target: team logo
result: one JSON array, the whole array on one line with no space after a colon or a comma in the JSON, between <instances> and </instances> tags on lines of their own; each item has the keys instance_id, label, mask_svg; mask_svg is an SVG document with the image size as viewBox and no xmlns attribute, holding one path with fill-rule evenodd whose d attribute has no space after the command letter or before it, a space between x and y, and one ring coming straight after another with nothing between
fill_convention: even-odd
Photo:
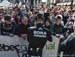
<instances>
[{"instance_id":1,"label":"team logo","mask_svg":"<svg viewBox=\"0 0 75 57\"><path fill-rule=\"evenodd\" d=\"M44 31L34 31L33 34L34 32L34 37L38 37L39 39L39 37L42 38L46 38L46 34L48 34Z\"/></svg>"},{"instance_id":2,"label":"team logo","mask_svg":"<svg viewBox=\"0 0 75 57\"><path fill-rule=\"evenodd\" d=\"M43 30L40 26L39 30Z\"/></svg>"}]
</instances>

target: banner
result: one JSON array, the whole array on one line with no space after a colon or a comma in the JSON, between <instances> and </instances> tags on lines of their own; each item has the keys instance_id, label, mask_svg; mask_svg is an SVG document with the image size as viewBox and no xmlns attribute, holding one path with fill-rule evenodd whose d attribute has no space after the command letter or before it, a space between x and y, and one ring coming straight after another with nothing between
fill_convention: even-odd
<instances>
[{"instance_id":1,"label":"banner","mask_svg":"<svg viewBox=\"0 0 75 57\"><path fill-rule=\"evenodd\" d=\"M27 51L28 43L27 41L22 38L21 38L17 36L12 37L8 36L0 36L0 57L26 57L27 52L25 51ZM55 38L57 37L52 36L53 40L53 42L49 42L48 40L43 50L43 57L57 57L58 46L59 44L59 39Z\"/></svg>"},{"instance_id":2,"label":"banner","mask_svg":"<svg viewBox=\"0 0 75 57\"><path fill-rule=\"evenodd\" d=\"M57 57L58 50L59 40L59 39L54 36L52 36L53 40L52 42L47 41L47 42L43 50L43 57Z\"/></svg>"},{"instance_id":3,"label":"banner","mask_svg":"<svg viewBox=\"0 0 75 57\"><path fill-rule=\"evenodd\" d=\"M20 38L17 36L12 37L8 36L0 36L0 57L25 57L25 56L27 53L26 52L28 44L29 43L22 38Z\"/></svg>"}]
</instances>

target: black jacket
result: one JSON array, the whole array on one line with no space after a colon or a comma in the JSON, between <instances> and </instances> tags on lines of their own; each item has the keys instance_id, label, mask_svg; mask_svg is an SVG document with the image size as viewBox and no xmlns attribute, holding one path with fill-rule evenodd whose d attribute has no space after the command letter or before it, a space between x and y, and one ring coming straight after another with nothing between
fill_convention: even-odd
<instances>
[{"instance_id":1,"label":"black jacket","mask_svg":"<svg viewBox=\"0 0 75 57\"><path fill-rule=\"evenodd\" d=\"M46 43L47 40L52 41L52 38L50 32L42 25L39 25L31 27L28 29L28 41L30 45L35 47L38 48L43 48Z\"/></svg>"},{"instance_id":2,"label":"black jacket","mask_svg":"<svg viewBox=\"0 0 75 57\"><path fill-rule=\"evenodd\" d=\"M64 26L62 24L56 25L58 24L54 24L54 33L57 34L63 34L64 32Z\"/></svg>"},{"instance_id":3,"label":"black jacket","mask_svg":"<svg viewBox=\"0 0 75 57\"><path fill-rule=\"evenodd\" d=\"M16 28L16 24L17 23L13 22L9 25L5 24L5 23L4 21L1 25L1 35L6 35L15 34L16 30L15 32Z\"/></svg>"},{"instance_id":4,"label":"black jacket","mask_svg":"<svg viewBox=\"0 0 75 57\"><path fill-rule=\"evenodd\" d=\"M68 38L61 43L61 50L64 52L63 57L75 57L75 32L73 33L72 34L68 36Z\"/></svg>"},{"instance_id":5,"label":"black jacket","mask_svg":"<svg viewBox=\"0 0 75 57\"><path fill-rule=\"evenodd\" d=\"M29 24L25 25L24 24L20 24L20 26L19 24L16 30L17 30L17 35L21 36L21 34L28 34L28 28L31 26Z\"/></svg>"}]
</instances>

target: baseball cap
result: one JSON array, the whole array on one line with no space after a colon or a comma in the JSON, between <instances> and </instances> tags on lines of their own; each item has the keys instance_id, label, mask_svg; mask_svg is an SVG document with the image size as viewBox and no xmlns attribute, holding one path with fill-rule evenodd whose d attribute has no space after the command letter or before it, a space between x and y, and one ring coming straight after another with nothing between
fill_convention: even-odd
<instances>
[{"instance_id":1,"label":"baseball cap","mask_svg":"<svg viewBox=\"0 0 75 57\"><path fill-rule=\"evenodd\" d=\"M57 15L55 18L57 21L57 19L61 19L62 21L62 16L61 15Z\"/></svg>"},{"instance_id":2,"label":"baseball cap","mask_svg":"<svg viewBox=\"0 0 75 57\"><path fill-rule=\"evenodd\" d=\"M4 20L6 20L10 21L11 20L11 16L7 15L5 15L4 18Z\"/></svg>"},{"instance_id":3,"label":"baseball cap","mask_svg":"<svg viewBox=\"0 0 75 57\"><path fill-rule=\"evenodd\" d=\"M41 19L44 20L44 15L42 14L37 14L37 19Z\"/></svg>"}]
</instances>

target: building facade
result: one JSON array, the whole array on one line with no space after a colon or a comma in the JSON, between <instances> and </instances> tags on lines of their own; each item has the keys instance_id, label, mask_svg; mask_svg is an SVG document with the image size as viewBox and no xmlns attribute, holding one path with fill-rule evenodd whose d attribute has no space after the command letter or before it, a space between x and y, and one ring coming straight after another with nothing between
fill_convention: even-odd
<instances>
[{"instance_id":1,"label":"building facade","mask_svg":"<svg viewBox=\"0 0 75 57\"><path fill-rule=\"evenodd\" d=\"M56 0L47 0L47 5L51 7L54 5L56 5Z\"/></svg>"},{"instance_id":2,"label":"building facade","mask_svg":"<svg viewBox=\"0 0 75 57\"><path fill-rule=\"evenodd\" d=\"M59 3L71 2L71 0L58 0L58 4ZM75 0L73 0L74 1L75 3Z\"/></svg>"},{"instance_id":3,"label":"building facade","mask_svg":"<svg viewBox=\"0 0 75 57\"><path fill-rule=\"evenodd\" d=\"M14 3L15 3L16 0L8 0L9 2ZM0 4L2 1L4 0L0 0Z\"/></svg>"},{"instance_id":4,"label":"building facade","mask_svg":"<svg viewBox=\"0 0 75 57\"><path fill-rule=\"evenodd\" d=\"M59 3L63 5L71 5L72 0L57 0L56 3L59 4ZM73 0L73 5L75 5L75 0Z\"/></svg>"},{"instance_id":5,"label":"building facade","mask_svg":"<svg viewBox=\"0 0 75 57\"><path fill-rule=\"evenodd\" d=\"M47 3L64 3L71 2L71 0L47 0ZM75 0L72 1L75 2Z\"/></svg>"}]
</instances>

